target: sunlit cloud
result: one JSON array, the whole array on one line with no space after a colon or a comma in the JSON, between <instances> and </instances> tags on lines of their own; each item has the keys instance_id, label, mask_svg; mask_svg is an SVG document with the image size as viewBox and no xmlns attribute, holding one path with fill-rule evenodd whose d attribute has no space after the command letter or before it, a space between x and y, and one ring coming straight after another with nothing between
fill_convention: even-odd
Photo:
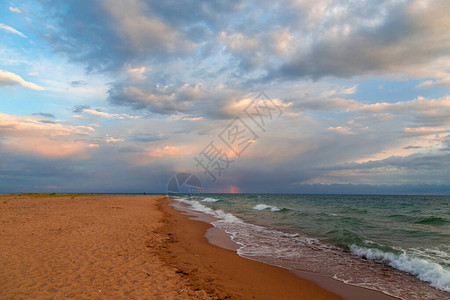
<instances>
[{"instance_id":1,"label":"sunlit cloud","mask_svg":"<svg viewBox=\"0 0 450 300\"><path fill-rule=\"evenodd\" d=\"M130 77L134 80L142 80L146 79L145 73L149 71L150 71L147 67L143 66L140 67L130 68L126 71Z\"/></svg>"},{"instance_id":2,"label":"sunlit cloud","mask_svg":"<svg viewBox=\"0 0 450 300\"><path fill-rule=\"evenodd\" d=\"M357 110L365 112L383 112L387 111L394 112L401 112L407 110L415 110L421 112L429 110L450 109L450 96L446 96L438 99L428 99L423 97L419 97L415 99L409 101L405 101L393 103L382 102L371 104L364 104L357 108Z\"/></svg>"},{"instance_id":3,"label":"sunlit cloud","mask_svg":"<svg viewBox=\"0 0 450 300\"><path fill-rule=\"evenodd\" d=\"M18 13L22 13L20 9L15 7L10 6L9 9L11 12Z\"/></svg>"},{"instance_id":4,"label":"sunlit cloud","mask_svg":"<svg viewBox=\"0 0 450 300\"><path fill-rule=\"evenodd\" d=\"M336 127L329 127L328 130L332 132L335 132L341 134L354 134L349 127L338 126Z\"/></svg>"},{"instance_id":5,"label":"sunlit cloud","mask_svg":"<svg viewBox=\"0 0 450 300\"><path fill-rule=\"evenodd\" d=\"M311 191L324 191L323 185L351 185L357 192L359 185L402 184L410 186L426 181L436 185L445 181L446 156L450 148L450 97L448 93L450 64L449 1L375 1L371 2L321 1L247 1L187 1L182 8L174 1L107 1L93 0L88 3L77 1L35 1L24 5L6 3L8 18L0 23L1 34L5 37L0 46L0 81L2 110L0 128L0 155L5 158L0 166L3 175L16 168L34 171L33 176L19 172L18 182L32 182L38 186L56 186L48 180L50 172L62 175L58 185L73 189L98 185L114 191L146 190L161 191L174 172L191 172L208 181L193 159L212 141L219 142L218 136L231 121L238 117L251 127L253 120L244 112L263 90L283 113L269 122L264 130L255 125L258 137L250 140L248 150L239 157L224 144L221 150L235 161L213 190L244 192L261 188L274 192L299 192L304 184L312 184ZM42 177L42 184L33 179ZM41 176L43 170L52 170Z\"/></svg>"},{"instance_id":6,"label":"sunlit cloud","mask_svg":"<svg viewBox=\"0 0 450 300\"><path fill-rule=\"evenodd\" d=\"M78 113L83 113L87 114L91 116L103 118L108 119L137 119L141 117L139 116L125 114L121 114L111 113L105 112L99 109L91 109L90 106L82 105L77 105L73 110L73 112ZM84 118L83 115L77 114L78 115L74 115L71 117L80 118Z\"/></svg>"},{"instance_id":7,"label":"sunlit cloud","mask_svg":"<svg viewBox=\"0 0 450 300\"><path fill-rule=\"evenodd\" d=\"M448 131L444 128L436 128L422 127L418 127L416 128L405 128L404 131L405 133L410 134L426 135L442 133Z\"/></svg>"},{"instance_id":8,"label":"sunlit cloud","mask_svg":"<svg viewBox=\"0 0 450 300\"><path fill-rule=\"evenodd\" d=\"M167 145L161 148L157 148L152 150L148 153L148 156L153 157L175 156L182 156L186 155L185 150L175 146L169 146Z\"/></svg>"},{"instance_id":9,"label":"sunlit cloud","mask_svg":"<svg viewBox=\"0 0 450 300\"><path fill-rule=\"evenodd\" d=\"M450 85L450 76L449 74L445 74L442 78L434 80L428 80L421 83L416 87L418 88L429 88L435 86L443 86Z\"/></svg>"},{"instance_id":10,"label":"sunlit cloud","mask_svg":"<svg viewBox=\"0 0 450 300\"><path fill-rule=\"evenodd\" d=\"M107 144L108 143L113 143L122 142L125 141L121 138L115 138L111 136L107 135L105 140Z\"/></svg>"},{"instance_id":11,"label":"sunlit cloud","mask_svg":"<svg viewBox=\"0 0 450 300\"><path fill-rule=\"evenodd\" d=\"M5 86L9 86L20 85L27 88L39 91L44 90L44 88L38 85L31 82L26 81L21 77L18 75L11 72L0 70L0 87L1 85Z\"/></svg>"},{"instance_id":12,"label":"sunlit cloud","mask_svg":"<svg viewBox=\"0 0 450 300\"><path fill-rule=\"evenodd\" d=\"M89 145L79 139L83 137L91 135L96 130L88 126L81 126L65 125L54 123L43 123L39 117L23 116L25 117L14 116L0 113L0 135L3 137L0 143L0 148L9 152L16 152L58 159L70 157L79 158L87 158L88 153L86 151Z\"/></svg>"}]
</instances>

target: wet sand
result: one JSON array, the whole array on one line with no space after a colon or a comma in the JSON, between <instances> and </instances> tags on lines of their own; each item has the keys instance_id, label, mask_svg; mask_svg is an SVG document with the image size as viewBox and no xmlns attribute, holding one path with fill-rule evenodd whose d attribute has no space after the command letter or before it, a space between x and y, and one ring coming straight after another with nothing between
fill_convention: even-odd
<instances>
[{"instance_id":1,"label":"wet sand","mask_svg":"<svg viewBox=\"0 0 450 300\"><path fill-rule=\"evenodd\" d=\"M74 196L13 196L0 196L0 299L56 298L134 299L138 298L153 299L340 299L340 297L320 287L316 283L296 276L287 270L239 257L235 252L210 244L205 237L205 231L212 226L203 222L195 221L168 206L169 200L161 196L94 195Z\"/></svg>"},{"instance_id":2,"label":"wet sand","mask_svg":"<svg viewBox=\"0 0 450 300\"><path fill-rule=\"evenodd\" d=\"M193 290L205 290L213 299L341 299L340 297L320 287L311 281L299 278L287 270L277 267L246 259L239 256L233 251L210 244L204 235L211 225L200 221L196 221L168 206L168 200L159 202L159 210L164 212L163 222L166 224L157 231L163 235L167 235L166 246L159 252L160 258L170 265L176 267L189 281L189 287Z\"/></svg>"},{"instance_id":3,"label":"wet sand","mask_svg":"<svg viewBox=\"0 0 450 300\"><path fill-rule=\"evenodd\" d=\"M225 232L209 224L211 217L203 214L190 211L186 212L182 205L176 205L176 209L167 205L168 199L163 199L159 209L165 213L165 226L161 227L161 232L170 236L170 240L165 250L173 255L166 256L161 252L165 261L175 266L189 278L193 289L212 290L217 298L224 299L228 297L240 299L342 299L391 300L398 299L379 292L345 284L339 281L308 272L291 272L285 269L243 258L237 255L235 251L238 247Z\"/></svg>"}]
</instances>

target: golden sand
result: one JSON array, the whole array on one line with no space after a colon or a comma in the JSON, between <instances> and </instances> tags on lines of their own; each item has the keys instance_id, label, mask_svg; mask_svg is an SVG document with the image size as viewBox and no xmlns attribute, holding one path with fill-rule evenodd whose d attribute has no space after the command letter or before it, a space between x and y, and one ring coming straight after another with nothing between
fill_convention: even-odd
<instances>
[{"instance_id":1,"label":"golden sand","mask_svg":"<svg viewBox=\"0 0 450 300\"><path fill-rule=\"evenodd\" d=\"M94 195L90 196L39 196L1 196L0 209L0 299L56 298L133 299L301 299L339 299L335 295L321 288L313 282L299 278L286 270L239 257L235 252L209 244L204 236L205 230L211 225L191 220L168 206L168 200L161 196Z\"/></svg>"}]
</instances>

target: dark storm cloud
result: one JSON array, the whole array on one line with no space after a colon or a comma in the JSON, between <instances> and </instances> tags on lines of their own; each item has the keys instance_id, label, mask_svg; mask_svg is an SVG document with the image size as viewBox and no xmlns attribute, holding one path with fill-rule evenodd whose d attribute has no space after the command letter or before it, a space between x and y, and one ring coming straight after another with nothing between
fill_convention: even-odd
<instances>
[{"instance_id":1,"label":"dark storm cloud","mask_svg":"<svg viewBox=\"0 0 450 300\"><path fill-rule=\"evenodd\" d=\"M281 65L277 66L266 66L270 77L290 77L307 76L317 78L324 76L351 76L399 65L425 62L443 54L448 54L448 43L432 43L448 36L443 23L443 11L448 10L448 2L438 0L427 8L408 2L395 3L384 1L371 4L334 1L325 7L320 3L314 4L286 1L273 2L267 1L244 1L225 3L218 1L185 1L181 3L170 1L130 1L125 7L122 1L112 0L107 5L100 1L81 3L77 1L66 1L62 4L44 1L53 13L50 17L60 25L50 38L57 50L65 52L75 60L85 62L91 70L103 70L116 69L137 59L159 59L163 56L179 56L189 40L203 42L197 47L212 47L224 32L235 43L227 47L230 52L238 56L244 66L261 51L269 56L277 54L274 48L276 41L267 37L283 28L300 38L310 35L316 36L312 41L293 40L293 54L284 58L279 51ZM237 34L241 34L244 39L256 39L257 49L240 47ZM179 45L170 38L174 31L180 34L175 36L184 41ZM318 15L315 9L323 9L331 13ZM174 45L182 46L177 49L171 49Z\"/></svg>"},{"instance_id":2,"label":"dark storm cloud","mask_svg":"<svg viewBox=\"0 0 450 300\"><path fill-rule=\"evenodd\" d=\"M251 89L265 83L284 81L301 78L350 77L373 72L384 73L421 72L420 66L432 63L438 58L449 54L450 38L446 25L446 12L450 5L448 1L436 1L426 7L414 2L379 1L374 3L334 1L329 2L287 1L190 1L179 2L173 1L133 0L126 2L118 0L82 2L71 0L62 2L43 1L44 8L49 10L48 19L54 26L42 33L50 42L56 51L63 52L74 61L84 64L89 71L107 72L121 78L111 83L109 94L111 103L164 114L196 112L197 106L189 104L196 99L190 98L151 102L150 98L162 98L152 86L157 85L195 85L201 82L206 86L217 86L217 81L233 89ZM124 77L127 68L151 65L151 76L143 77L138 80Z\"/></svg>"},{"instance_id":3,"label":"dark storm cloud","mask_svg":"<svg viewBox=\"0 0 450 300\"><path fill-rule=\"evenodd\" d=\"M0 165L0 175L2 179L0 183L0 193L14 193L40 191L48 191L44 186L55 186L65 181L75 184L81 174L79 167L73 165L73 162L47 159L46 158L23 155L18 153L11 153L0 148L1 157L4 159Z\"/></svg>"},{"instance_id":4,"label":"dark storm cloud","mask_svg":"<svg viewBox=\"0 0 450 300\"><path fill-rule=\"evenodd\" d=\"M445 171L444 167L436 171L430 169L424 171L429 176L429 180L425 181L420 181L424 173L420 169L413 172L415 168L420 167L421 163L416 163L412 164L408 167L410 172L409 177L410 181L418 183L400 183L384 171L379 176L386 177L387 181L392 180L391 184L368 184L360 183L355 180L354 183L338 184L309 184L308 181L318 178L322 178L329 170L320 169L294 168L288 165L273 165L262 167L266 163L261 161L259 165L253 163L251 168L246 168L242 166L235 165L231 175L222 177L214 185L209 182L210 178L199 173L197 175L201 180L203 185L207 191L222 191L229 192L230 185L239 187L240 192L249 193L291 193L334 194L443 194L447 195L450 194L450 186L447 182L442 180ZM353 169L350 167L346 170L358 170L357 166ZM402 165L405 166L409 164L403 162ZM435 162L440 158L436 157Z\"/></svg>"},{"instance_id":5,"label":"dark storm cloud","mask_svg":"<svg viewBox=\"0 0 450 300\"><path fill-rule=\"evenodd\" d=\"M263 1L222 1L194 0L182 1L131 0L57 1L42 0L43 26L35 26L55 51L64 55L87 70L109 79L107 101L115 106L114 113L101 112L88 105L73 106L73 113L97 116L98 124L73 128L87 133L69 136L63 131L51 136L60 136L83 143L90 151L82 158L47 159L16 154L0 149L0 191L45 191L46 186L57 186L66 191L93 192L162 191L180 162L191 158L174 158L163 150L180 148L182 153L198 146L198 139L214 136L222 129L222 119L230 119L242 110L237 101L262 90L278 87L285 90L286 115L290 117L274 127L272 139L258 140L259 150L252 153L211 189L226 191L231 183L246 192L378 192L374 186L359 184L366 182L379 183L389 181L401 185L405 182L443 182L448 176L449 158L442 147L434 153L377 159L377 154L421 148L426 137L435 142L441 137L430 138L427 134L433 131L441 132L441 128L423 128L449 125L448 99L417 99L395 103L364 103L350 98L356 88L328 93L330 85L320 86L314 84L330 77L345 78L367 74L408 74L414 77L434 76L436 61L449 55L450 37L448 31L448 1L435 1L421 7L420 1ZM448 186L415 186L408 183L397 189L381 188L387 192L417 191L422 192L449 190ZM130 108L149 111L145 118L128 119L123 113L129 114ZM311 84L311 93L302 93L296 84L302 81ZM65 79L64 86L81 87L86 81ZM140 155L147 157L153 153L162 154L149 162L141 159ZM355 184L307 184L311 182L351 182ZM345 171L367 173L345 177ZM374 159L365 163L349 163L366 158ZM12 132L15 125L0 125ZM89 119L74 120L85 126ZM385 170L403 171L400 176ZM35 116L54 118L37 112ZM104 127L101 116L109 122ZM153 118L159 122L144 123Z\"/></svg>"},{"instance_id":6,"label":"dark storm cloud","mask_svg":"<svg viewBox=\"0 0 450 300\"><path fill-rule=\"evenodd\" d=\"M0 193L57 192L72 192L79 193L104 192L108 193L129 192L156 192L165 193L168 181L175 173L171 164L157 164L138 166L134 166L114 155L115 149L104 149L88 160L79 159L55 160L28 156L17 153L9 153L0 148L0 154L2 158L2 164L0 164Z\"/></svg>"},{"instance_id":7,"label":"dark storm cloud","mask_svg":"<svg viewBox=\"0 0 450 300\"><path fill-rule=\"evenodd\" d=\"M426 179L422 179L422 183L428 180L441 181L442 185L448 183L445 178L448 174L448 170L450 169L450 154L441 152L433 155L427 154L415 154L408 156L394 156L381 160L371 161L364 163L354 163L333 167L324 168L330 170L388 170L397 169L407 171L407 174L403 177L417 180L420 178L426 177ZM386 178L391 175L386 174Z\"/></svg>"},{"instance_id":8,"label":"dark storm cloud","mask_svg":"<svg viewBox=\"0 0 450 300\"><path fill-rule=\"evenodd\" d=\"M183 1L182 5L177 1L167 1L149 0L151 1L146 1L148 5L156 15L160 16L163 20L180 28L188 28L193 25L201 25L211 29L219 29L229 24L233 13L238 13L245 1L241 0L233 1L207 0L191 0Z\"/></svg>"},{"instance_id":9,"label":"dark storm cloud","mask_svg":"<svg viewBox=\"0 0 450 300\"><path fill-rule=\"evenodd\" d=\"M368 4L367 2L351 2L333 1L325 10L331 12L335 8L341 12L335 14L331 13L305 34L313 34L312 41L304 40L306 45L297 48L294 53L286 59L282 60L279 66L269 66L266 80L273 79L292 79L302 77L307 77L317 79L327 76L344 77L350 77L371 72L403 72L413 66L432 62L438 57L448 55L450 41L448 32L445 28L446 12L449 8L449 3L445 1L436 1L428 7L421 7L418 3L408 2L393 2L387 1ZM298 15L305 15L308 21L308 12L304 10ZM307 24L302 24L300 28L305 28Z\"/></svg>"},{"instance_id":10,"label":"dark storm cloud","mask_svg":"<svg viewBox=\"0 0 450 300\"><path fill-rule=\"evenodd\" d=\"M134 0L126 2L118 0L114 0L106 2L95 0L97 1L81 2L73 0L62 3L51 1L43 1L44 6L49 10L49 18L58 25L44 35L57 51L65 53L72 61L85 63L88 71L109 72L116 72L125 64L143 60L162 60L173 55L179 55L189 51L193 45L181 30L165 22L153 9L153 4L148 1L142 1ZM177 11L169 10L167 18L175 19Z\"/></svg>"},{"instance_id":11,"label":"dark storm cloud","mask_svg":"<svg viewBox=\"0 0 450 300\"><path fill-rule=\"evenodd\" d=\"M63 3L52 1L42 0L43 5L49 10L48 18L59 25L45 35L56 49L69 55L73 60L86 63L89 70L103 71L116 70L125 64L134 62L138 59L158 60L167 57L181 55L190 48L189 44L197 42L203 42L207 39L214 39L214 32L226 28L233 20L232 14L237 12L241 9L243 1L233 1L229 2L204 0L198 1L191 0L182 2L172 1L133 0L129 1L112 0L107 2L97 0L86 2L70 0Z\"/></svg>"}]
</instances>

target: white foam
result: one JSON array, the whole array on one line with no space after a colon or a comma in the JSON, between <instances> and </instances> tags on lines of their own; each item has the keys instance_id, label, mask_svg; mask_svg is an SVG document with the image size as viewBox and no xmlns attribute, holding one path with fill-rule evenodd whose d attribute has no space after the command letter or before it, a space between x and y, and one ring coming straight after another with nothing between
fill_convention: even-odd
<instances>
[{"instance_id":1,"label":"white foam","mask_svg":"<svg viewBox=\"0 0 450 300\"><path fill-rule=\"evenodd\" d=\"M200 201L205 202L216 202L221 200L218 199L210 198L206 198Z\"/></svg>"},{"instance_id":2,"label":"white foam","mask_svg":"<svg viewBox=\"0 0 450 300\"><path fill-rule=\"evenodd\" d=\"M378 249L374 249L351 245L350 248L353 254L372 260L382 262L402 271L410 273L416 276L421 280L428 282L432 286L445 291L450 292L450 271L446 270L440 265L436 263L404 253L400 254L396 254L389 252L384 252Z\"/></svg>"},{"instance_id":3,"label":"white foam","mask_svg":"<svg viewBox=\"0 0 450 300\"><path fill-rule=\"evenodd\" d=\"M211 222L213 226L220 228L229 234L232 240L241 246L236 251L240 256L293 270L305 270L331 277L349 284L381 291L386 294L403 299L443 299L441 290L448 291L449 287L448 271L444 270L440 265L427 262L421 264L417 261L405 260L411 264L410 269L424 269L417 277L422 280L431 283L430 285L438 288L429 290L417 285L410 279L394 275L388 282L383 278L379 279L382 266L375 263L368 265L363 261L351 255L344 255L340 248L324 243L320 240L295 233L288 233L253 224L247 223L232 214L219 210L214 210L203 205L200 200L182 199L176 199L190 206L190 209L210 215L218 220ZM358 253L362 256L379 261L385 259L389 256L380 251L378 255L367 255L363 254L368 248L351 246L354 254ZM409 272L406 262L403 268L397 267L394 263L392 266L400 270ZM391 253L392 257L391 261L396 261L395 254ZM348 272L348 268L343 266L350 266L354 272ZM263 209L272 208L266 205Z\"/></svg>"},{"instance_id":4,"label":"white foam","mask_svg":"<svg viewBox=\"0 0 450 300\"><path fill-rule=\"evenodd\" d=\"M226 213L221 210L214 210L210 208L205 206L199 202L198 201L188 200L184 198L182 198L178 200L183 203L189 204L191 207L191 209L200 212L205 213L221 220L223 220L231 223L236 222L241 222L243 221L229 213Z\"/></svg>"},{"instance_id":5,"label":"white foam","mask_svg":"<svg viewBox=\"0 0 450 300\"><path fill-rule=\"evenodd\" d=\"M273 212L280 211L281 209L275 206L272 206L264 204L258 204L252 208L255 210L262 210L269 209Z\"/></svg>"}]
</instances>

